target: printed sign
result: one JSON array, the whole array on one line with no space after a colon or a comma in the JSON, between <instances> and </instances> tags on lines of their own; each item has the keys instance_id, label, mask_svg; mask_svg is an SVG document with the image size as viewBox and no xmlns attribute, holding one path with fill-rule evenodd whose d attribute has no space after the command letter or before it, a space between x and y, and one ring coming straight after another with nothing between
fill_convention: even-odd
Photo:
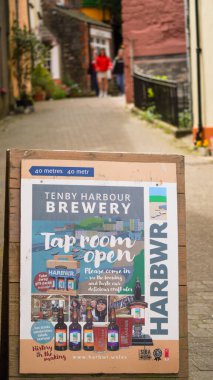
<instances>
[{"instance_id":1,"label":"printed sign","mask_svg":"<svg viewBox=\"0 0 213 380\"><path fill-rule=\"evenodd\" d=\"M178 242L176 165L172 163L156 163L61 160L32 160L24 159L22 163L21 196L21 268L20 373L49 374L130 373L177 373L179 369L179 349Z\"/></svg>"}]
</instances>

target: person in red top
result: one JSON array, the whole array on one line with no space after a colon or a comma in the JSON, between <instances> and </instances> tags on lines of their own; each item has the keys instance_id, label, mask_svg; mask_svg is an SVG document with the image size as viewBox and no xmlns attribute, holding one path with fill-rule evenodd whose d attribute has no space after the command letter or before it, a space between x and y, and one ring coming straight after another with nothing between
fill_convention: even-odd
<instances>
[{"instance_id":1,"label":"person in red top","mask_svg":"<svg viewBox=\"0 0 213 380\"><path fill-rule=\"evenodd\" d=\"M98 77L99 92L100 96L107 96L108 88L108 72L112 67L112 65L110 59L106 56L105 51L105 49L101 49L100 52L99 56L96 57L96 69Z\"/></svg>"}]
</instances>

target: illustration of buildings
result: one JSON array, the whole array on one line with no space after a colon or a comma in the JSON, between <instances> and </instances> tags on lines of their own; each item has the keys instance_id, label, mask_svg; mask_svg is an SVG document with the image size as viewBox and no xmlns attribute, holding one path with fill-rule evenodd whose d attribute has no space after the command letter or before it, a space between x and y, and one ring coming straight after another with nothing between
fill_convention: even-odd
<instances>
[{"instance_id":1,"label":"illustration of buildings","mask_svg":"<svg viewBox=\"0 0 213 380\"><path fill-rule=\"evenodd\" d=\"M139 231L143 229L143 223L139 220L141 219L130 219L130 230L133 231Z\"/></svg>"},{"instance_id":2,"label":"illustration of buildings","mask_svg":"<svg viewBox=\"0 0 213 380\"><path fill-rule=\"evenodd\" d=\"M78 241L81 237L88 237L90 238L97 235L100 238L104 236L109 236L116 235L116 232L114 231L112 232L106 231L86 230L76 230L75 233L75 237Z\"/></svg>"},{"instance_id":3,"label":"illustration of buildings","mask_svg":"<svg viewBox=\"0 0 213 380\"><path fill-rule=\"evenodd\" d=\"M123 231L124 229L124 223L121 219L121 221L117 220L119 221L116 221L115 226L116 231Z\"/></svg>"},{"instance_id":4,"label":"illustration of buildings","mask_svg":"<svg viewBox=\"0 0 213 380\"><path fill-rule=\"evenodd\" d=\"M115 231L116 229L116 224L114 223L104 223L103 226L104 231Z\"/></svg>"}]
</instances>

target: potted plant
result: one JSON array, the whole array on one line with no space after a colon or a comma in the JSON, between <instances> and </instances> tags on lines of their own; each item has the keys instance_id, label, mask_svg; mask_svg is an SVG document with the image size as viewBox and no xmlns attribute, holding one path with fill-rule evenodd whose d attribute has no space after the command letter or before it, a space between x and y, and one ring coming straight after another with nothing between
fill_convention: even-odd
<instances>
[{"instance_id":1,"label":"potted plant","mask_svg":"<svg viewBox=\"0 0 213 380\"><path fill-rule=\"evenodd\" d=\"M53 80L50 74L46 68L40 63L34 68L32 72L32 76L31 78L33 91L33 95L35 100L42 100L49 99L54 91L55 85Z\"/></svg>"},{"instance_id":2,"label":"potted plant","mask_svg":"<svg viewBox=\"0 0 213 380\"><path fill-rule=\"evenodd\" d=\"M35 86L33 89L33 97L35 101L41 101L45 100L46 94L40 86Z\"/></svg>"},{"instance_id":3,"label":"potted plant","mask_svg":"<svg viewBox=\"0 0 213 380\"><path fill-rule=\"evenodd\" d=\"M196 141L195 146L195 147L201 155L202 156L207 156L208 154L208 148L209 144L207 139L203 139L205 140L200 140Z\"/></svg>"}]
</instances>

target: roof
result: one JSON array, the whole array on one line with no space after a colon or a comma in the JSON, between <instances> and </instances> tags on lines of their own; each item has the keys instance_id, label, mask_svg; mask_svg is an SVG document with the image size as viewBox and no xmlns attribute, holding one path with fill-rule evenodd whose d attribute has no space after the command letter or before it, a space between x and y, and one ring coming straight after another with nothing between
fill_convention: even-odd
<instances>
[{"instance_id":1,"label":"roof","mask_svg":"<svg viewBox=\"0 0 213 380\"><path fill-rule=\"evenodd\" d=\"M54 36L47 27L43 24L41 24L39 28L39 32L43 42L51 42L55 40L55 37Z\"/></svg>"},{"instance_id":2,"label":"roof","mask_svg":"<svg viewBox=\"0 0 213 380\"><path fill-rule=\"evenodd\" d=\"M86 23L89 24L95 25L106 29L106 28L111 30L111 26L105 23L94 19L86 15L79 11L71 9L68 9L60 7L55 7L59 12L64 14L70 17Z\"/></svg>"}]
</instances>

